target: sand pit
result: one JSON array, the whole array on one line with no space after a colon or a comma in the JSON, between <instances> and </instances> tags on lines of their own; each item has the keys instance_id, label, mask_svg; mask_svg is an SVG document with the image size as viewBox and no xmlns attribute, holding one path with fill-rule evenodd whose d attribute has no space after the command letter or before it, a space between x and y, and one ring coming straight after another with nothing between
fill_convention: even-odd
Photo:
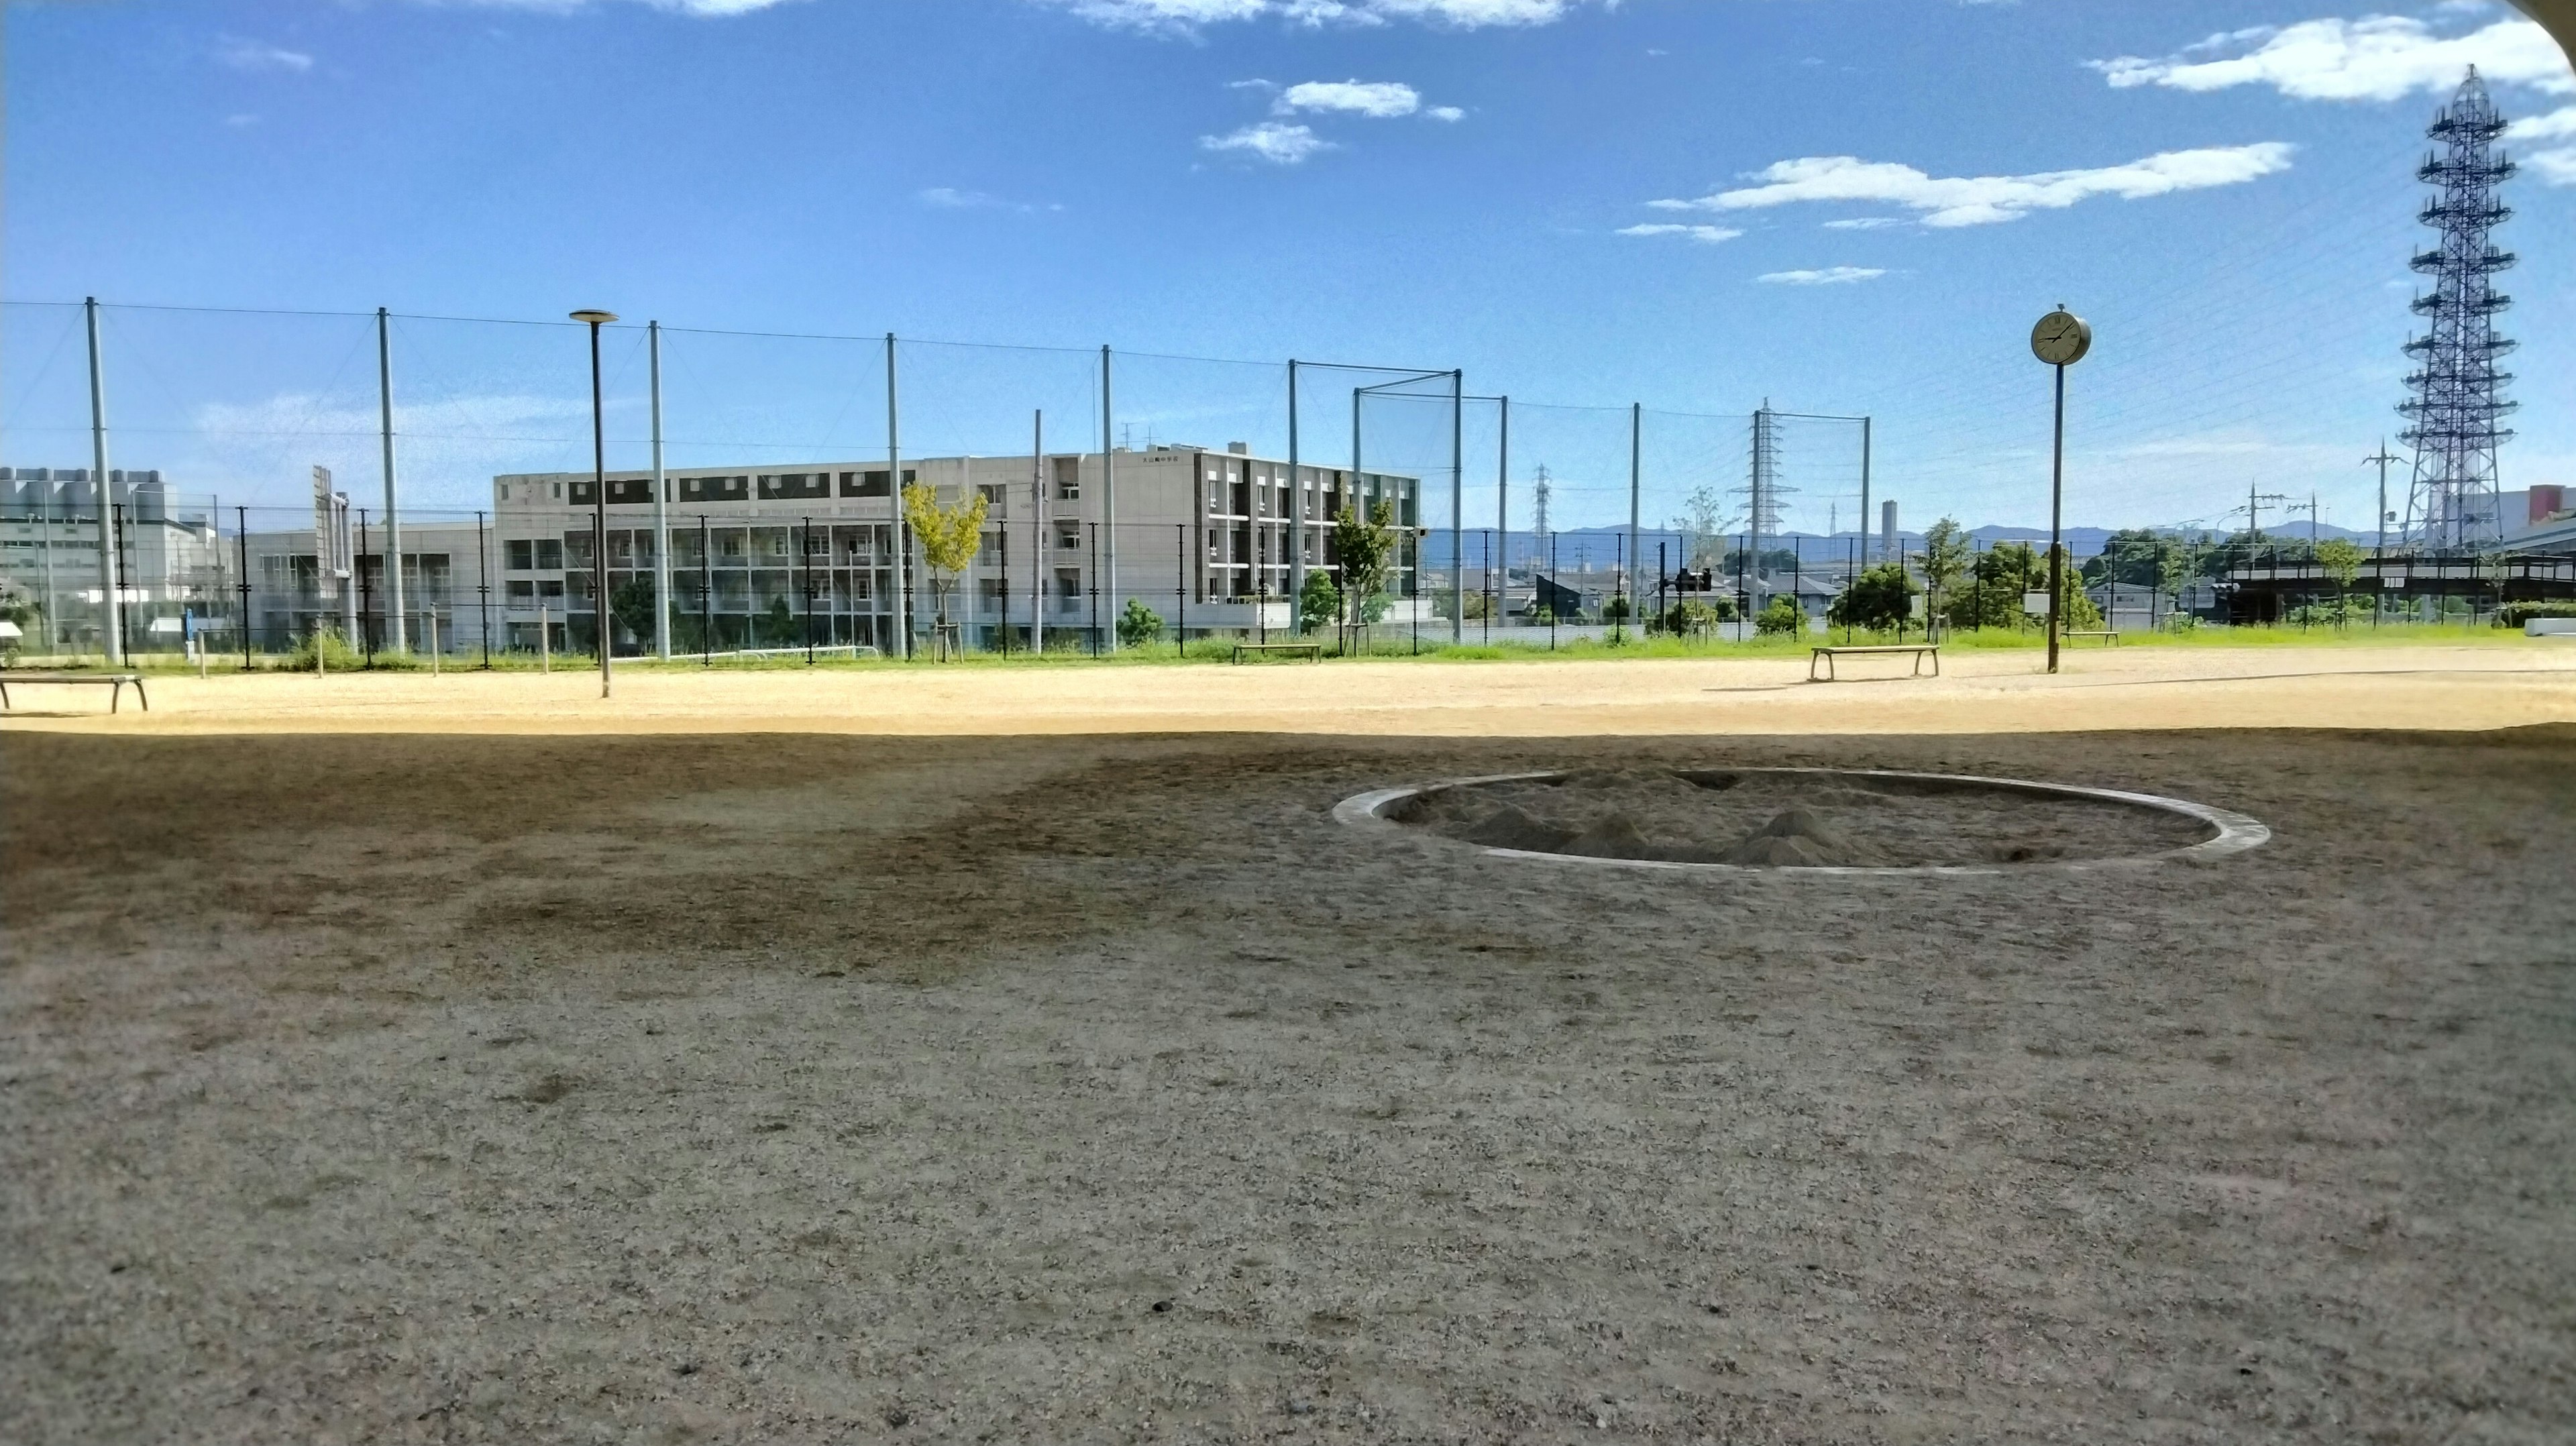
<instances>
[{"instance_id":1,"label":"sand pit","mask_svg":"<svg viewBox=\"0 0 2576 1446\"><path fill-rule=\"evenodd\" d=\"M1355 826L1385 825L1467 843L1504 856L1663 868L1799 870L1838 873L1923 870L1956 873L2042 865L2080 866L2172 860L2212 861L2267 842L2268 828L2236 812L2156 795L2019 781L1891 771L1627 768L1538 773L1372 792L1344 801L1335 816Z\"/></svg>"}]
</instances>

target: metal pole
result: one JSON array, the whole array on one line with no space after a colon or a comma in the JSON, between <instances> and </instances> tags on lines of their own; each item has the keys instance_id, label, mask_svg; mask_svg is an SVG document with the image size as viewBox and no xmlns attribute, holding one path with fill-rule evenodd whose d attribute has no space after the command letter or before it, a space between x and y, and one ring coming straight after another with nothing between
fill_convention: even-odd
<instances>
[{"instance_id":1,"label":"metal pole","mask_svg":"<svg viewBox=\"0 0 2576 1446\"><path fill-rule=\"evenodd\" d=\"M671 657L671 571L669 563L668 487L665 471L659 332L658 320L648 322L648 342L650 389L651 455L653 495L653 540L655 560L655 642L657 658L667 662Z\"/></svg>"},{"instance_id":2,"label":"metal pole","mask_svg":"<svg viewBox=\"0 0 2576 1446\"><path fill-rule=\"evenodd\" d=\"M1510 437L1510 398L1505 394L1499 400L1499 420L1497 521L1502 554L1502 576L1498 594L1498 605L1507 610L1509 603L1509 532L1508 485Z\"/></svg>"},{"instance_id":3,"label":"metal pole","mask_svg":"<svg viewBox=\"0 0 2576 1446\"><path fill-rule=\"evenodd\" d=\"M374 589L369 583L364 565L368 559L366 534L367 526L365 509L358 509L356 529L356 559L361 609L358 643L363 651L365 666L372 668L376 640L367 615L372 611Z\"/></svg>"},{"instance_id":4,"label":"metal pole","mask_svg":"<svg viewBox=\"0 0 2576 1446\"><path fill-rule=\"evenodd\" d=\"M712 605L711 542L706 514L699 515L701 549L701 618L702 666L712 667Z\"/></svg>"},{"instance_id":5,"label":"metal pole","mask_svg":"<svg viewBox=\"0 0 2576 1446\"><path fill-rule=\"evenodd\" d=\"M594 320L589 326L594 422L594 546L591 570L595 611L595 629L600 668L603 700L612 695L612 630L607 573L605 513L604 422L600 357L600 324Z\"/></svg>"},{"instance_id":6,"label":"metal pole","mask_svg":"<svg viewBox=\"0 0 2576 1446\"><path fill-rule=\"evenodd\" d=\"M94 493L98 500L98 526L101 545L101 573L105 606L102 623L104 655L109 665L121 665L126 658L121 619L122 578L113 531L113 491L109 471L98 303L93 297L85 299L92 422Z\"/></svg>"},{"instance_id":7,"label":"metal pole","mask_svg":"<svg viewBox=\"0 0 2576 1446\"><path fill-rule=\"evenodd\" d=\"M478 604L478 626L482 641L482 668L488 672L491 668L491 659L489 555L484 512L479 509L476 513L477 520Z\"/></svg>"},{"instance_id":8,"label":"metal pole","mask_svg":"<svg viewBox=\"0 0 2576 1446\"><path fill-rule=\"evenodd\" d=\"M1091 604L1090 630L1093 656L1097 658L1101 651L1099 564L1100 538L1100 525L1095 522L1089 526L1092 585L1090 590Z\"/></svg>"},{"instance_id":9,"label":"metal pole","mask_svg":"<svg viewBox=\"0 0 2576 1446\"><path fill-rule=\"evenodd\" d=\"M250 629L250 598L251 588L247 563L247 537L246 508L237 507L237 555L241 581L239 585L240 607L240 622L244 671L249 671L252 664L252 649ZM49 613L48 626L52 622Z\"/></svg>"},{"instance_id":10,"label":"metal pole","mask_svg":"<svg viewBox=\"0 0 2576 1446\"><path fill-rule=\"evenodd\" d=\"M1634 585L1628 575L1642 560L1640 522L1642 463L1642 403L1632 403L1631 470L1631 508L1629 534L1626 549L1627 567L1621 573L1621 586L1629 601L1623 612L1623 625L1627 614L1634 611Z\"/></svg>"},{"instance_id":11,"label":"metal pole","mask_svg":"<svg viewBox=\"0 0 2576 1446\"><path fill-rule=\"evenodd\" d=\"M1028 652L1046 658L1046 410L1041 410L1028 424Z\"/></svg>"},{"instance_id":12,"label":"metal pole","mask_svg":"<svg viewBox=\"0 0 2576 1446\"><path fill-rule=\"evenodd\" d=\"M379 358L381 449L385 515L384 546L387 599L387 650L398 655L406 650L401 532L399 523L394 420L391 393L389 312L380 306L377 311Z\"/></svg>"},{"instance_id":13,"label":"metal pole","mask_svg":"<svg viewBox=\"0 0 2576 1446\"><path fill-rule=\"evenodd\" d=\"M2061 551L2064 415L2065 409L2065 366L2055 366L2055 415L2052 460L2052 517L2048 576L2050 588L2047 617L2047 671L2053 675L2059 671L2063 574Z\"/></svg>"},{"instance_id":14,"label":"metal pole","mask_svg":"<svg viewBox=\"0 0 2576 1446\"><path fill-rule=\"evenodd\" d=\"M1190 580L1189 551L1189 534L1192 529L1192 523L1176 524L1176 625L1175 630L1176 658L1186 661L1186 611ZM1198 464L1193 461L1194 471Z\"/></svg>"},{"instance_id":15,"label":"metal pole","mask_svg":"<svg viewBox=\"0 0 2576 1446\"><path fill-rule=\"evenodd\" d=\"M1098 548L1100 575L1095 586L1094 624L1095 654L1104 646L1115 651L1115 639L1100 639L1098 621L1098 595L1101 587L1107 588L1112 616L1116 615L1118 579L1113 415L1112 352L1105 344L1101 350L1101 385L1103 465L1101 519L1107 530L1105 548Z\"/></svg>"},{"instance_id":16,"label":"metal pole","mask_svg":"<svg viewBox=\"0 0 2576 1446\"><path fill-rule=\"evenodd\" d=\"M1291 552L1289 585L1292 607L1292 628L1300 634L1304 629L1301 607L1305 577L1304 551L1305 525L1298 384L1299 362L1293 358L1288 362L1288 420Z\"/></svg>"},{"instance_id":17,"label":"metal pole","mask_svg":"<svg viewBox=\"0 0 2576 1446\"><path fill-rule=\"evenodd\" d=\"M913 656L909 609L908 569L910 540L903 504L900 462L897 360L897 342L893 332L885 337L887 382L887 409L889 494L893 501L893 521L891 531L894 555L890 604L901 657L908 660Z\"/></svg>"},{"instance_id":18,"label":"metal pole","mask_svg":"<svg viewBox=\"0 0 2576 1446\"><path fill-rule=\"evenodd\" d=\"M1861 419L1863 430L1863 450L1861 476L1861 490L1859 526L1865 540L1870 524L1870 499L1872 479L1872 437L1873 425L1871 417L1865 416ZM1865 556L1866 549L1865 544L1862 550Z\"/></svg>"},{"instance_id":19,"label":"metal pole","mask_svg":"<svg viewBox=\"0 0 2576 1446\"><path fill-rule=\"evenodd\" d=\"M1033 416L1032 483L1033 492L1031 561L1032 583L1032 612L1030 652L1040 658L1043 654L1043 621L1048 565L1045 533L1049 512L1044 476L1043 413L1041 408Z\"/></svg>"},{"instance_id":20,"label":"metal pole","mask_svg":"<svg viewBox=\"0 0 2576 1446\"><path fill-rule=\"evenodd\" d=\"M1464 644L1463 523L1463 368L1451 372L1453 384L1452 448L1452 643Z\"/></svg>"},{"instance_id":21,"label":"metal pole","mask_svg":"<svg viewBox=\"0 0 2576 1446\"><path fill-rule=\"evenodd\" d=\"M804 612L803 631L809 669L815 662L813 631L813 591L811 518L801 518L799 544L803 575Z\"/></svg>"}]
</instances>

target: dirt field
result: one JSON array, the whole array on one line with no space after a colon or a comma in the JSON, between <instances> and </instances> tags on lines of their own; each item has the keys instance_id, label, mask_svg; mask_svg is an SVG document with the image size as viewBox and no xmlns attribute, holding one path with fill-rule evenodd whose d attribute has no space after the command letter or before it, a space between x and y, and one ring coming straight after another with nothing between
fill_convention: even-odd
<instances>
[{"instance_id":1,"label":"dirt field","mask_svg":"<svg viewBox=\"0 0 2576 1446\"><path fill-rule=\"evenodd\" d=\"M1781 662L628 677L604 707L581 676L158 681L149 716L23 718L0 730L0 1441L1572 1441L2565 1442L2576 1388L2576 649L2092 654L2052 682L2019 657L1962 659L1948 681L1807 687ZM1709 768L1771 763L1966 771L2164 792L2250 812L2276 839L2223 865L1971 878L1675 877L1496 862L1448 839L1370 842L1328 812L1367 787L1512 770Z\"/></svg>"}]
</instances>

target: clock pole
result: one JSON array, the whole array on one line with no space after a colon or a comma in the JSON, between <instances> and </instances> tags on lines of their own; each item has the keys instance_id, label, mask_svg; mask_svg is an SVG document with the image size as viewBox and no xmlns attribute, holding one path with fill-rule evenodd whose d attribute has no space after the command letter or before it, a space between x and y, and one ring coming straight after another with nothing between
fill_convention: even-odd
<instances>
[{"instance_id":1,"label":"clock pole","mask_svg":"<svg viewBox=\"0 0 2576 1446\"><path fill-rule=\"evenodd\" d=\"M2031 347L2035 356L2054 371L2054 427L2052 457L2051 521L2048 571L2049 587L2047 617L2047 671L2052 674L2059 672L2064 576L2062 533L2063 461L2065 426L2066 370L2089 353L2092 337L2090 326L2061 306L2040 320L2031 333Z\"/></svg>"}]
</instances>

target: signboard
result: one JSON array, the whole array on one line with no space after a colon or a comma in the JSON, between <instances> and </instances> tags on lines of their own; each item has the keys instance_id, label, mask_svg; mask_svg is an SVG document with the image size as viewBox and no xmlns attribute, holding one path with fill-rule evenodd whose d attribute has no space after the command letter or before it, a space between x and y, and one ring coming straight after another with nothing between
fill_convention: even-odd
<instances>
[{"instance_id":1,"label":"signboard","mask_svg":"<svg viewBox=\"0 0 2576 1446\"><path fill-rule=\"evenodd\" d=\"M2045 591L2033 591L2024 593L2022 606L2025 612L2032 615L2045 615L2049 609L2049 594Z\"/></svg>"},{"instance_id":2,"label":"signboard","mask_svg":"<svg viewBox=\"0 0 2576 1446\"><path fill-rule=\"evenodd\" d=\"M352 578L354 547L349 525L350 511L347 495L332 490L332 475L327 467L313 467L316 580L319 597L326 601L337 599L340 585Z\"/></svg>"}]
</instances>

